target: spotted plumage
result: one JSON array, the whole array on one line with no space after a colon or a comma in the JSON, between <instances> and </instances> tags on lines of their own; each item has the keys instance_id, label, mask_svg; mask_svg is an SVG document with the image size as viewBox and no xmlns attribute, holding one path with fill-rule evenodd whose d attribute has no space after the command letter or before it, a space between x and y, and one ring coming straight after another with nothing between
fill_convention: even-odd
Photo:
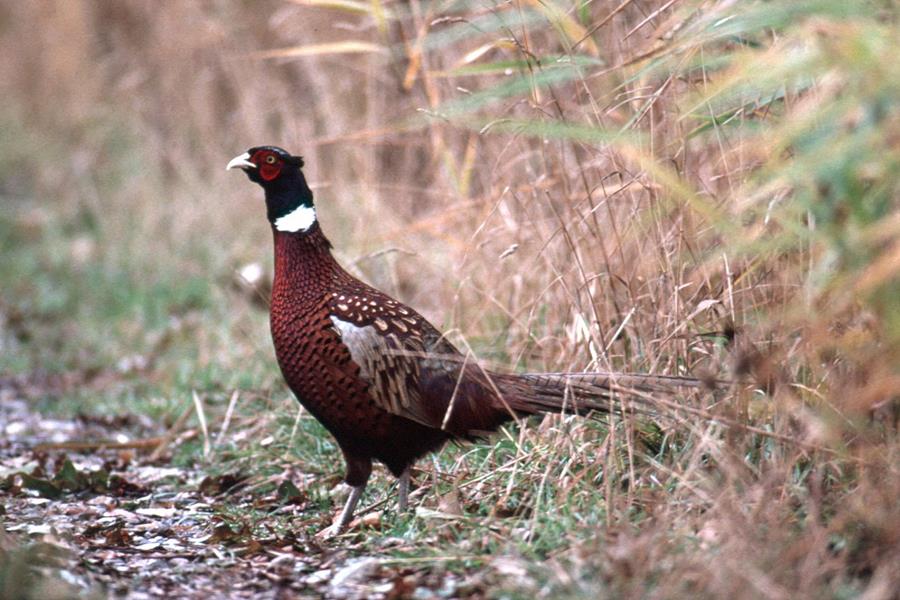
<instances>
[{"instance_id":1,"label":"spotted plumage","mask_svg":"<svg viewBox=\"0 0 900 600\"><path fill-rule=\"evenodd\" d=\"M608 409L608 398L616 383L650 392L700 384L697 380L588 373L509 374L487 371L464 355L418 312L348 274L337 262L316 218L313 198L301 170L302 160L277 147L254 147L231 161L227 168L240 168L265 190L267 212L274 236L275 271L269 320L278 363L289 386L299 400L337 440L347 464L346 481L354 490L330 532L336 532L346 526L370 475L373 459L381 462L400 479L400 505L405 508L410 466L420 457L452 439L464 440L484 435L516 416L566 409L578 413Z\"/></svg>"}]
</instances>

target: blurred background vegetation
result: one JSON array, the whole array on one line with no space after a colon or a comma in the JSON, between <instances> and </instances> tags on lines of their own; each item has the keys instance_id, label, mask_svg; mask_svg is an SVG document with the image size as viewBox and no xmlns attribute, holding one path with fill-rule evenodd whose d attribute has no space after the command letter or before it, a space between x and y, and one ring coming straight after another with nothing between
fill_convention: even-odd
<instances>
[{"instance_id":1,"label":"blurred background vegetation","mask_svg":"<svg viewBox=\"0 0 900 600\"><path fill-rule=\"evenodd\" d=\"M459 483L496 472L468 495L472 513L497 516L493 506L515 498L533 512L510 515L507 532L529 531L512 542L459 530L436 546L554 559L531 567L553 593L851 597L889 598L900 585L900 447L897 436L900 388L900 32L895 1L510 0L455 1L305 0L150 2L135 0L42 0L0 4L0 250L0 373L33 382L35 406L52 413L138 414L171 421L199 391L215 415L239 389L247 427L265 418L287 447L295 410L275 366L268 338L264 283L245 281L257 263L271 272L270 236L259 191L223 166L250 145L278 144L305 156L322 223L343 263L375 285L417 307L488 361L533 369L602 369L736 378L751 384L689 401L720 420L673 414L656 422L582 423L552 418L472 454L453 448L425 470L442 469ZM334 448L318 443L307 459L334 474ZM525 453L530 466L506 468Z\"/></svg>"}]
</instances>

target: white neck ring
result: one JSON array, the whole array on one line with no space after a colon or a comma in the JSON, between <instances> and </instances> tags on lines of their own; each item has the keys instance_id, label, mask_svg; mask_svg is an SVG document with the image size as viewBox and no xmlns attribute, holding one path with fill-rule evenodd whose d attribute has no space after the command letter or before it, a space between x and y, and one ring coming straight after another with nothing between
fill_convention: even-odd
<instances>
[{"instance_id":1,"label":"white neck ring","mask_svg":"<svg viewBox=\"0 0 900 600\"><path fill-rule=\"evenodd\" d=\"M310 229L316 221L316 212L313 206L300 205L290 213L278 218L274 221L274 225L277 230L284 232L304 232Z\"/></svg>"}]
</instances>

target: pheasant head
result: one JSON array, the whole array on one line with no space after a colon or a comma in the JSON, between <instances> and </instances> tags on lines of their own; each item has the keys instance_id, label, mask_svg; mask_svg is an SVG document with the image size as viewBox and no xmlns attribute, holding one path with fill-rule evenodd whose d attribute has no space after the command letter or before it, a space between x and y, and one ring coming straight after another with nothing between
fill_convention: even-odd
<instances>
[{"instance_id":1,"label":"pheasant head","mask_svg":"<svg viewBox=\"0 0 900 600\"><path fill-rule=\"evenodd\" d=\"M316 222L316 215L312 193L301 170L304 163L302 157L292 155L279 147L271 146L261 146L252 148L228 162L226 169L239 168L247 174L250 180L260 185L265 191L268 219L276 230L288 233L304 233L310 230Z\"/></svg>"}]
</instances>

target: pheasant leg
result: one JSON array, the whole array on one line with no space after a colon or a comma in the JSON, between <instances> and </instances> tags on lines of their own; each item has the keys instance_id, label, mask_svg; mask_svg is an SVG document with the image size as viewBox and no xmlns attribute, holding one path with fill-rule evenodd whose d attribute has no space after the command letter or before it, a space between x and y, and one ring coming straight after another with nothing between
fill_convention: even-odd
<instances>
[{"instance_id":1,"label":"pheasant leg","mask_svg":"<svg viewBox=\"0 0 900 600\"><path fill-rule=\"evenodd\" d=\"M410 467L408 467L401 475L399 479L398 490L398 512L405 512L408 508L408 501L410 481Z\"/></svg>"},{"instance_id":2,"label":"pheasant leg","mask_svg":"<svg viewBox=\"0 0 900 600\"><path fill-rule=\"evenodd\" d=\"M351 488L351 492L340 514L331 526L324 530L318 535L325 538L330 538L339 535L347 526L351 521L357 504L366 486L362 485Z\"/></svg>"}]
</instances>

